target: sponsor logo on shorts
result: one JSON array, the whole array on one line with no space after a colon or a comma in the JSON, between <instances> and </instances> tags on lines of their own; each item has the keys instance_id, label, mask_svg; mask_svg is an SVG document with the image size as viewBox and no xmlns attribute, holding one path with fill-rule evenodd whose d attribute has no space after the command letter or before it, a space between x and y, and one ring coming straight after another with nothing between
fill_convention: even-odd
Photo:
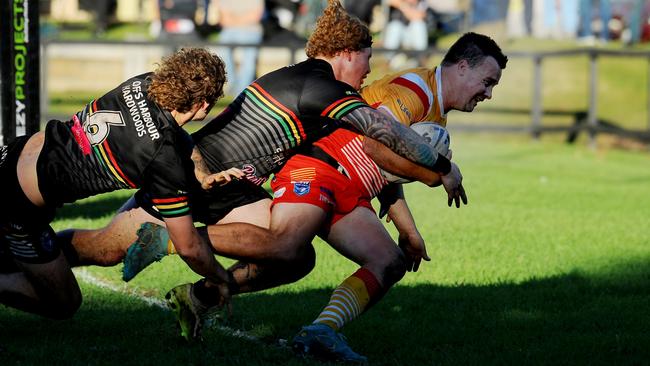
<instances>
[{"instance_id":1,"label":"sponsor logo on shorts","mask_svg":"<svg viewBox=\"0 0 650 366\"><path fill-rule=\"evenodd\" d=\"M308 194L310 191L310 182L293 182L294 188L293 190L294 192L297 196L302 196Z\"/></svg>"},{"instance_id":2,"label":"sponsor logo on shorts","mask_svg":"<svg viewBox=\"0 0 650 366\"><path fill-rule=\"evenodd\" d=\"M286 187L281 187L281 188L275 191L274 190L273 197L275 198L279 198L283 196L286 191Z\"/></svg>"},{"instance_id":3,"label":"sponsor logo on shorts","mask_svg":"<svg viewBox=\"0 0 650 366\"><path fill-rule=\"evenodd\" d=\"M327 204L332 205L334 204L332 200L327 196L321 193L320 196L320 201L325 202Z\"/></svg>"},{"instance_id":4,"label":"sponsor logo on shorts","mask_svg":"<svg viewBox=\"0 0 650 366\"><path fill-rule=\"evenodd\" d=\"M333 192L329 189L324 187L319 187L320 191L320 201L324 202L330 205L334 205L334 200L333 196L334 196Z\"/></svg>"}]
</instances>

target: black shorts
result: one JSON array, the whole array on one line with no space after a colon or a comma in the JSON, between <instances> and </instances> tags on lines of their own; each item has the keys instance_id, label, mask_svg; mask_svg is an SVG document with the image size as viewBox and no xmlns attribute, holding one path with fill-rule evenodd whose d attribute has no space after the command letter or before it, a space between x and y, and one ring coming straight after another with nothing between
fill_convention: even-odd
<instances>
[{"instance_id":1,"label":"black shorts","mask_svg":"<svg viewBox=\"0 0 650 366\"><path fill-rule=\"evenodd\" d=\"M214 224L221 220L234 209L240 207L265 199L272 199L271 195L262 187L254 184L247 180L242 179L240 180L234 180L224 186L214 188L209 191L202 190L198 190L192 193L190 198L193 220L208 225ZM150 214L155 217L162 220L161 216L156 210L147 194L140 189L135 195L137 204Z\"/></svg>"},{"instance_id":2,"label":"black shorts","mask_svg":"<svg viewBox=\"0 0 650 366\"><path fill-rule=\"evenodd\" d=\"M47 263L59 256L60 250L56 242L56 235L49 225L54 217L55 209L51 207L37 207L26 197L20 186L16 171L18 159L29 137L22 136L15 139L8 145L0 148L0 191L4 196L3 203L4 207L0 212L0 253L9 254L15 259L28 263ZM0 261L0 265L4 266L4 262Z\"/></svg>"}]
</instances>

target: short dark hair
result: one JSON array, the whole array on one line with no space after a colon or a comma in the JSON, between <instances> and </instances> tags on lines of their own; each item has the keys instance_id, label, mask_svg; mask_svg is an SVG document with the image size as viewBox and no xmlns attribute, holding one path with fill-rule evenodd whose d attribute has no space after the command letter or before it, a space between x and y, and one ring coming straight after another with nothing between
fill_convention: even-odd
<instances>
[{"instance_id":1,"label":"short dark hair","mask_svg":"<svg viewBox=\"0 0 650 366\"><path fill-rule=\"evenodd\" d=\"M442 66L449 66L457 63L462 60L466 60L470 67L474 67L481 63L486 57L491 56L496 60L501 69L505 69L508 59L502 52L500 48L493 39L485 35L472 32L468 32L462 36L450 47L442 61Z\"/></svg>"}]
</instances>

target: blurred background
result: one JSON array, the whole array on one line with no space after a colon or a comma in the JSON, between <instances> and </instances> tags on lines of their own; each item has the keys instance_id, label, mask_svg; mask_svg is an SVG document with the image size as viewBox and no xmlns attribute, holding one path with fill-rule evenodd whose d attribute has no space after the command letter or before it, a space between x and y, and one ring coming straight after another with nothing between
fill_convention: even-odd
<instances>
[{"instance_id":1,"label":"blurred background","mask_svg":"<svg viewBox=\"0 0 650 366\"><path fill-rule=\"evenodd\" d=\"M495 88L493 101L480 106L472 114L451 112L449 130L491 131L524 134L536 139L547 137L572 142L585 138L592 144L606 144L645 149L650 139L650 79L648 73L650 62L650 1L620 0L344 0L343 4L350 12L369 24L375 40L371 74L366 80L366 84L390 71L419 66L433 67L438 64L447 47L464 32L475 31L489 35L499 43L510 59L500 84ZM23 2L37 5L40 42L40 120L66 119L90 100L101 95L129 77L152 69L160 58L185 45L208 47L222 56L227 63L229 82L221 106L225 105L254 78L275 69L304 59L304 44L326 4L325 0L39 0ZM416 11L416 16L399 11L400 6L408 6ZM414 27L414 23L424 23L425 27Z\"/></svg>"}]
</instances>

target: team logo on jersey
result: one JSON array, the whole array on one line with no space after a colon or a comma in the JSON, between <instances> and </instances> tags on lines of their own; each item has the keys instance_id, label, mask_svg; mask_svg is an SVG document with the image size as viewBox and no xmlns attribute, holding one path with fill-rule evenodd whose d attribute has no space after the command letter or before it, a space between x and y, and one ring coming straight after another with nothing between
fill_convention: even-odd
<instances>
[{"instance_id":1,"label":"team logo on jersey","mask_svg":"<svg viewBox=\"0 0 650 366\"><path fill-rule=\"evenodd\" d=\"M293 182L294 188L293 190L294 192L297 196L302 196L308 194L310 191L310 182Z\"/></svg>"},{"instance_id":2,"label":"team logo on jersey","mask_svg":"<svg viewBox=\"0 0 650 366\"><path fill-rule=\"evenodd\" d=\"M281 187L281 188L275 191L274 190L273 197L275 198L279 198L283 196L286 191L286 187Z\"/></svg>"},{"instance_id":3,"label":"team logo on jersey","mask_svg":"<svg viewBox=\"0 0 650 366\"><path fill-rule=\"evenodd\" d=\"M256 168L254 165L248 164L244 164L241 169L244 174L245 174L245 178L252 183L256 185L262 185L269 178L267 177L258 177L256 174Z\"/></svg>"},{"instance_id":4,"label":"team logo on jersey","mask_svg":"<svg viewBox=\"0 0 650 366\"><path fill-rule=\"evenodd\" d=\"M120 111L97 111L87 117L83 124L83 128L92 146L93 145L99 145L107 138L110 132L111 126L124 126L126 125Z\"/></svg>"}]
</instances>

